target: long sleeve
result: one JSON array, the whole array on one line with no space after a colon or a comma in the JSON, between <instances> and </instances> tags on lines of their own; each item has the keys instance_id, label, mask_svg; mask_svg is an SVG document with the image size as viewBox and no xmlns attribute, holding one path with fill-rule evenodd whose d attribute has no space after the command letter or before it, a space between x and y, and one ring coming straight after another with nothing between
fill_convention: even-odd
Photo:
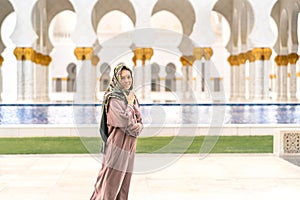
<instances>
[{"instance_id":1,"label":"long sleeve","mask_svg":"<svg viewBox=\"0 0 300 200\"><path fill-rule=\"evenodd\" d=\"M135 105L133 106L127 105L122 101L118 99L114 98L111 98L109 103L109 107L107 115L107 120L108 126L116 127L120 128L123 132L132 136L137 137L140 133L143 127L140 113L137 106Z\"/></svg>"}]
</instances>

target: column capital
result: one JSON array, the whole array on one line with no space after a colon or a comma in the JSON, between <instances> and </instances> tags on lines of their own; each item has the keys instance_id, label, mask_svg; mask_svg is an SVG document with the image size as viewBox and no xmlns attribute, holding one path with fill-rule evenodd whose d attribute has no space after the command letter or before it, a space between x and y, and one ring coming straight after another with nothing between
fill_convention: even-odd
<instances>
[{"instance_id":1,"label":"column capital","mask_svg":"<svg viewBox=\"0 0 300 200\"><path fill-rule=\"evenodd\" d=\"M199 47L195 48L194 47L193 54L196 60L201 60L203 56L205 59L206 60L210 60L213 54L213 52L212 48L208 47L203 48Z\"/></svg>"},{"instance_id":2,"label":"column capital","mask_svg":"<svg viewBox=\"0 0 300 200\"><path fill-rule=\"evenodd\" d=\"M275 61L278 66L287 66L289 62L288 57L287 55L279 55L275 57Z\"/></svg>"},{"instance_id":3,"label":"column capital","mask_svg":"<svg viewBox=\"0 0 300 200\"><path fill-rule=\"evenodd\" d=\"M91 61L93 66L97 66L100 60L100 58L96 55L92 55Z\"/></svg>"},{"instance_id":4,"label":"column capital","mask_svg":"<svg viewBox=\"0 0 300 200\"><path fill-rule=\"evenodd\" d=\"M0 68L2 66L4 59L1 55L0 58Z\"/></svg>"},{"instance_id":5,"label":"column capital","mask_svg":"<svg viewBox=\"0 0 300 200\"><path fill-rule=\"evenodd\" d=\"M79 60L91 60L93 53L93 48L91 47L77 47L76 49L75 47L74 53L78 61Z\"/></svg>"},{"instance_id":6,"label":"column capital","mask_svg":"<svg viewBox=\"0 0 300 200\"><path fill-rule=\"evenodd\" d=\"M196 60L201 60L202 56L203 58L204 53L204 49L199 47L195 48L194 47L193 54Z\"/></svg>"},{"instance_id":7,"label":"column capital","mask_svg":"<svg viewBox=\"0 0 300 200\"><path fill-rule=\"evenodd\" d=\"M132 58L133 63L136 68L136 63L137 65L136 61L137 61L135 54Z\"/></svg>"},{"instance_id":8,"label":"column capital","mask_svg":"<svg viewBox=\"0 0 300 200\"><path fill-rule=\"evenodd\" d=\"M142 60L143 59L144 51L143 53L143 48L135 48L134 51L134 55L136 60Z\"/></svg>"},{"instance_id":9,"label":"column capital","mask_svg":"<svg viewBox=\"0 0 300 200\"><path fill-rule=\"evenodd\" d=\"M180 60L183 66L192 66L195 60L195 57L192 55L188 56L182 56L181 55Z\"/></svg>"},{"instance_id":10,"label":"column capital","mask_svg":"<svg viewBox=\"0 0 300 200\"><path fill-rule=\"evenodd\" d=\"M252 50L249 51L245 54L247 54L247 58L249 61L250 62L254 62L255 61L255 57Z\"/></svg>"},{"instance_id":11,"label":"column capital","mask_svg":"<svg viewBox=\"0 0 300 200\"><path fill-rule=\"evenodd\" d=\"M40 65L42 63L43 55L41 53L35 52L34 59L34 61L35 63Z\"/></svg>"},{"instance_id":12,"label":"column capital","mask_svg":"<svg viewBox=\"0 0 300 200\"><path fill-rule=\"evenodd\" d=\"M299 55L296 53L292 53L288 55L288 62L291 64L296 64L299 58Z\"/></svg>"},{"instance_id":13,"label":"column capital","mask_svg":"<svg viewBox=\"0 0 300 200\"><path fill-rule=\"evenodd\" d=\"M240 53L238 56L238 63L241 64L245 64L248 59L248 57L247 53Z\"/></svg>"},{"instance_id":14,"label":"column capital","mask_svg":"<svg viewBox=\"0 0 300 200\"><path fill-rule=\"evenodd\" d=\"M41 65L45 66L49 66L52 60L51 56L47 55L42 55L41 64Z\"/></svg>"},{"instance_id":15,"label":"column capital","mask_svg":"<svg viewBox=\"0 0 300 200\"><path fill-rule=\"evenodd\" d=\"M153 55L153 49L151 48L145 48L143 49L145 57L146 60L150 60Z\"/></svg>"},{"instance_id":16,"label":"column capital","mask_svg":"<svg viewBox=\"0 0 300 200\"><path fill-rule=\"evenodd\" d=\"M239 59L238 55L230 55L227 60L231 66L239 66Z\"/></svg>"},{"instance_id":17,"label":"column capital","mask_svg":"<svg viewBox=\"0 0 300 200\"><path fill-rule=\"evenodd\" d=\"M16 49L15 47L14 54L18 61L19 60L29 60L33 61L35 52L33 49L34 48L28 47L17 47Z\"/></svg>"},{"instance_id":18,"label":"column capital","mask_svg":"<svg viewBox=\"0 0 300 200\"><path fill-rule=\"evenodd\" d=\"M213 54L213 52L212 48L208 47L209 48L204 48L204 56L205 60L210 60Z\"/></svg>"},{"instance_id":19,"label":"column capital","mask_svg":"<svg viewBox=\"0 0 300 200\"><path fill-rule=\"evenodd\" d=\"M276 79L277 75L276 77L276 74L270 74L269 77L271 79Z\"/></svg>"},{"instance_id":20,"label":"column capital","mask_svg":"<svg viewBox=\"0 0 300 200\"><path fill-rule=\"evenodd\" d=\"M254 54L255 60L270 60L270 58L272 54L272 50L269 48L261 47L263 48L254 48L252 51L253 56Z\"/></svg>"}]
</instances>

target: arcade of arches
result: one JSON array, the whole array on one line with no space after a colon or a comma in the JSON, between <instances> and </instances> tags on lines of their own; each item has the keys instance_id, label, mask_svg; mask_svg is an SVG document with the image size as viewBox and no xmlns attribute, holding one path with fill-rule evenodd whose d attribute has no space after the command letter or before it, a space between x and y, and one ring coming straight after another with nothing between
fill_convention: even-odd
<instances>
[{"instance_id":1,"label":"arcade of arches","mask_svg":"<svg viewBox=\"0 0 300 200\"><path fill-rule=\"evenodd\" d=\"M208 1L190 0L84 0L0 0L0 101L34 102L71 101L100 101L111 77L113 67L121 61L133 69L136 92L144 102L170 102L179 100L189 102L229 101L236 102L296 102L300 97L300 72L298 68L299 35L298 31L300 6L300 0L212 0Z\"/></svg>"}]
</instances>

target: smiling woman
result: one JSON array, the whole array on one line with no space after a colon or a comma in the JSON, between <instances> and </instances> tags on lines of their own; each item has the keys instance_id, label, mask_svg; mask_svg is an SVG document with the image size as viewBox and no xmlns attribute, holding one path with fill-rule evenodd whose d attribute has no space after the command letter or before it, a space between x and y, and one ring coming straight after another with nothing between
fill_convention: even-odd
<instances>
[{"instance_id":1,"label":"smiling woman","mask_svg":"<svg viewBox=\"0 0 300 200\"><path fill-rule=\"evenodd\" d=\"M140 134L143 128L141 114L138 101L132 90L132 73L130 69L123 64L120 64L115 67L113 77L110 85L104 94L104 98L102 106L102 116L100 124L100 133L103 140L102 150L104 154L102 163L102 167L98 175L95 185L95 189L90 200L103 199L128 199L129 188L133 169L137 138Z\"/></svg>"}]
</instances>

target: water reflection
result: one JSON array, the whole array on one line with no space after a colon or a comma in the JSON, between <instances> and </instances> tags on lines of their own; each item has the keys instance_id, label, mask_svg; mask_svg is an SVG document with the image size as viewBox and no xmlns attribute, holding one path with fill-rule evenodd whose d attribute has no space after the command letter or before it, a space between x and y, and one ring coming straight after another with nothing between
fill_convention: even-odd
<instances>
[{"instance_id":1,"label":"water reflection","mask_svg":"<svg viewBox=\"0 0 300 200\"><path fill-rule=\"evenodd\" d=\"M298 124L299 122L299 114L297 117L297 110L295 106L278 106L278 108L276 110L276 119L278 123L287 124Z\"/></svg>"},{"instance_id":2,"label":"water reflection","mask_svg":"<svg viewBox=\"0 0 300 200\"><path fill-rule=\"evenodd\" d=\"M47 124L48 122L48 107L46 106L27 106L29 107L21 106L17 106L16 111L19 124Z\"/></svg>"},{"instance_id":3,"label":"water reflection","mask_svg":"<svg viewBox=\"0 0 300 200\"><path fill-rule=\"evenodd\" d=\"M264 105L238 104L223 104L219 105L205 104L192 105L152 104L153 105L141 105L141 110L143 117L143 121L146 126L173 124L226 124L300 124L300 104L291 104L287 105L283 104ZM39 105L24 105L0 105L0 124L98 124L100 120L101 105L97 104L81 105L66 104L66 105L59 104Z\"/></svg>"},{"instance_id":4,"label":"water reflection","mask_svg":"<svg viewBox=\"0 0 300 200\"><path fill-rule=\"evenodd\" d=\"M181 113L182 115L181 120L181 124L198 124L199 118L200 120L199 116L200 118L198 111L198 107L190 106L182 106L181 109Z\"/></svg>"}]
</instances>

